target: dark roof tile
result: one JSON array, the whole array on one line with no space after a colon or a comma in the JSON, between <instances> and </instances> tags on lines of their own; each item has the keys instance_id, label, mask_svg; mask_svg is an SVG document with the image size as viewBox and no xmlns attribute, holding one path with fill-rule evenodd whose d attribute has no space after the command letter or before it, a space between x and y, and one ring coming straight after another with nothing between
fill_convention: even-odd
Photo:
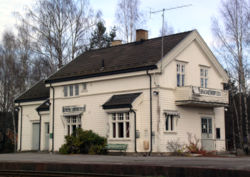
<instances>
[{"instance_id":1,"label":"dark roof tile","mask_svg":"<svg viewBox=\"0 0 250 177\"><path fill-rule=\"evenodd\" d=\"M131 108L132 106L133 101L142 93L130 93L128 94L113 95L104 105L103 103L103 109L107 109L122 108Z\"/></svg>"},{"instance_id":2,"label":"dark roof tile","mask_svg":"<svg viewBox=\"0 0 250 177\"><path fill-rule=\"evenodd\" d=\"M23 102L35 101L44 100L49 98L49 88L45 87L45 83L44 80L42 80L40 81L34 85L29 89L25 92L15 99L15 101L16 103Z\"/></svg>"},{"instance_id":3,"label":"dark roof tile","mask_svg":"<svg viewBox=\"0 0 250 177\"><path fill-rule=\"evenodd\" d=\"M78 79L103 75L115 74L120 73L117 71L125 71L130 72L139 70L154 69L156 64L161 58L161 49L162 37L130 43L101 49L94 50L86 52L79 56L68 64L60 69L59 71L49 77L46 81L46 83L60 82L63 81ZM170 51L192 31L187 31L189 32L180 33L167 36L164 37L164 54L166 54ZM104 61L104 68L102 66Z\"/></svg>"}]
</instances>

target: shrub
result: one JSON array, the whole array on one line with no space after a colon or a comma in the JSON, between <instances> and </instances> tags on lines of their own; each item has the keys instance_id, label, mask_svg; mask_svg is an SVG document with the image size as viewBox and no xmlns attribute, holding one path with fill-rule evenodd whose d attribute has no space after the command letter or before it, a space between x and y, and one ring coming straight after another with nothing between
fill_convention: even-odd
<instances>
[{"instance_id":1,"label":"shrub","mask_svg":"<svg viewBox=\"0 0 250 177\"><path fill-rule=\"evenodd\" d=\"M80 128L78 128L72 135L68 136L65 137L66 143L62 145L60 149L59 150L60 153L65 154L76 154L80 153L85 154L103 154L107 151L104 150L104 148L107 142L106 138L102 137L90 130L87 130L85 131Z\"/></svg>"},{"instance_id":2,"label":"shrub","mask_svg":"<svg viewBox=\"0 0 250 177\"><path fill-rule=\"evenodd\" d=\"M171 140L167 142L167 147L166 147L172 154L173 155L177 155L179 156L182 155L180 156L184 155L185 147L182 143L179 142L179 139L175 140Z\"/></svg>"},{"instance_id":3,"label":"shrub","mask_svg":"<svg viewBox=\"0 0 250 177\"><path fill-rule=\"evenodd\" d=\"M188 152L193 153L205 155L207 153L203 148L199 146L200 140L194 135L193 137L191 133L187 133L188 135L188 145L186 145L186 148Z\"/></svg>"}]
</instances>

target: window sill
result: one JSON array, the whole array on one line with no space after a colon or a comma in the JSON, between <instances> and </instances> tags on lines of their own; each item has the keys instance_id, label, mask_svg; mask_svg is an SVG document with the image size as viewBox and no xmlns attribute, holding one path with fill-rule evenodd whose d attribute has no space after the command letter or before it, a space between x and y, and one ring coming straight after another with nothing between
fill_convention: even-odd
<instances>
[{"instance_id":1,"label":"window sill","mask_svg":"<svg viewBox=\"0 0 250 177\"><path fill-rule=\"evenodd\" d=\"M131 141L131 138L108 138L108 141Z\"/></svg>"},{"instance_id":2,"label":"window sill","mask_svg":"<svg viewBox=\"0 0 250 177\"><path fill-rule=\"evenodd\" d=\"M177 134L177 132L175 131L165 131L162 133L167 134Z\"/></svg>"}]
</instances>

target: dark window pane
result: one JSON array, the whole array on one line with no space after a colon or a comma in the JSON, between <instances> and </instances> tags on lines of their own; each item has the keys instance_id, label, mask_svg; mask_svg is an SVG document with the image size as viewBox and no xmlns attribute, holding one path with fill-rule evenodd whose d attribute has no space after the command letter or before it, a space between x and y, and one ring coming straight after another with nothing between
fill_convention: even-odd
<instances>
[{"instance_id":1,"label":"dark window pane","mask_svg":"<svg viewBox=\"0 0 250 177\"><path fill-rule=\"evenodd\" d=\"M73 85L68 86L70 87L70 96L73 96Z\"/></svg>"},{"instance_id":2,"label":"dark window pane","mask_svg":"<svg viewBox=\"0 0 250 177\"><path fill-rule=\"evenodd\" d=\"M76 134L76 125L72 125L72 130L74 137Z\"/></svg>"},{"instance_id":3,"label":"dark window pane","mask_svg":"<svg viewBox=\"0 0 250 177\"><path fill-rule=\"evenodd\" d=\"M118 123L118 136L119 138L123 138L124 136L124 126L123 121L122 123Z\"/></svg>"},{"instance_id":4,"label":"dark window pane","mask_svg":"<svg viewBox=\"0 0 250 177\"><path fill-rule=\"evenodd\" d=\"M70 125L68 125L68 135L70 135Z\"/></svg>"},{"instance_id":5,"label":"dark window pane","mask_svg":"<svg viewBox=\"0 0 250 177\"><path fill-rule=\"evenodd\" d=\"M179 88L180 84L180 74L177 74L177 85Z\"/></svg>"},{"instance_id":6,"label":"dark window pane","mask_svg":"<svg viewBox=\"0 0 250 177\"><path fill-rule=\"evenodd\" d=\"M116 136L116 123L111 124L113 125L113 138L117 137Z\"/></svg>"},{"instance_id":7,"label":"dark window pane","mask_svg":"<svg viewBox=\"0 0 250 177\"><path fill-rule=\"evenodd\" d=\"M129 131L129 122L126 122L126 137L128 138L130 136Z\"/></svg>"},{"instance_id":8,"label":"dark window pane","mask_svg":"<svg viewBox=\"0 0 250 177\"><path fill-rule=\"evenodd\" d=\"M167 132L169 129L169 116L166 116L165 129Z\"/></svg>"},{"instance_id":9,"label":"dark window pane","mask_svg":"<svg viewBox=\"0 0 250 177\"><path fill-rule=\"evenodd\" d=\"M77 83L75 86L75 95L79 95L79 85Z\"/></svg>"},{"instance_id":10,"label":"dark window pane","mask_svg":"<svg viewBox=\"0 0 250 177\"><path fill-rule=\"evenodd\" d=\"M64 86L64 96L67 97L68 95L68 87L66 86Z\"/></svg>"},{"instance_id":11,"label":"dark window pane","mask_svg":"<svg viewBox=\"0 0 250 177\"><path fill-rule=\"evenodd\" d=\"M172 123L170 123L171 129L172 132L173 130L173 116L171 114L170 118L170 122Z\"/></svg>"},{"instance_id":12,"label":"dark window pane","mask_svg":"<svg viewBox=\"0 0 250 177\"><path fill-rule=\"evenodd\" d=\"M47 134L49 134L49 124L47 124Z\"/></svg>"},{"instance_id":13,"label":"dark window pane","mask_svg":"<svg viewBox=\"0 0 250 177\"><path fill-rule=\"evenodd\" d=\"M219 139L221 138L220 132L220 128L216 128L216 138Z\"/></svg>"},{"instance_id":14,"label":"dark window pane","mask_svg":"<svg viewBox=\"0 0 250 177\"><path fill-rule=\"evenodd\" d=\"M207 119L202 119L202 133L207 133Z\"/></svg>"},{"instance_id":15,"label":"dark window pane","mask_svg":"<svg viewBox=\"0 0 250 177\"><path fill-rule=\"evenodd\" d=\"M184 86L185 82L185 75L183 73L182 78L182 86Z\"/></svg>"}]
</instances>

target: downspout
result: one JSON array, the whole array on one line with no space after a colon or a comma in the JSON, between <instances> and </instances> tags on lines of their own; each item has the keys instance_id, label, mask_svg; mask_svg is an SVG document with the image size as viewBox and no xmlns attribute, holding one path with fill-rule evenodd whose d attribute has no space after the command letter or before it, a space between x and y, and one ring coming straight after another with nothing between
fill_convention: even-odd
<instances>
[{"instance_id":1,"label":"downspout","mask_svg":"<svg viewBox=\"0 0 250 177\"><path fill-rule=\"evenodd\" d=\"M150 96L150 148L149 155L151 155L152 151L152 78L148 71L149 70L145 71L148 73L145 73L149 76L150 86L149 84L150 94L149 92Z\"/></svg>"},{"instance_id":2,"label":"downspout","mask_svg":"<svg viewBox=\"0 0 250 177\"><path fill-rule=\"evenodd\" d=\"M130 107L130 111L128 112L133 112L134 114L134 142L135 146L134 144L134 150L136 154L137 152L137 143L136 138L137 140L136 133L136 112L132 109Z\"/></svg>"},{"instance_id":3,"label":"downspout","mask_svg":"<svg viewBox=\"0 0 250 177\"><path fill-rule=\"evenodd\" d=\"M39 117L40 124L39 127L39 147L38 151L40 151L41 147L40 149L41 143L41 115L39 111L37 110Z\"/></svg>"},{"instance_id":4,"label":"downspout","mask_svg":"<svg viewBox=\"0 0 250 177\"><path fill-rule=\"evenodd\" d=\"M54 88L50 83L50 87L53 91L53 95L52 100L53 104L52 119L52 152L54 152L54 112L55 106L54 102L55 104L54 98L55 100L55 93Z\"/></svg>"},{"instance_id":5,"label":"downspout","mask_svg":"<svg viewBox=\"0 0 250 177\"><path fill-rule=\"evenodd\" d=\"M18 107L20 108L21 114L20 127L20 147L19 151L23 150L22 149L22 126L23 122L22 124L23 113L23 109L21 105L20 107L20 102Z\"/></svg>"}]
</instances>

